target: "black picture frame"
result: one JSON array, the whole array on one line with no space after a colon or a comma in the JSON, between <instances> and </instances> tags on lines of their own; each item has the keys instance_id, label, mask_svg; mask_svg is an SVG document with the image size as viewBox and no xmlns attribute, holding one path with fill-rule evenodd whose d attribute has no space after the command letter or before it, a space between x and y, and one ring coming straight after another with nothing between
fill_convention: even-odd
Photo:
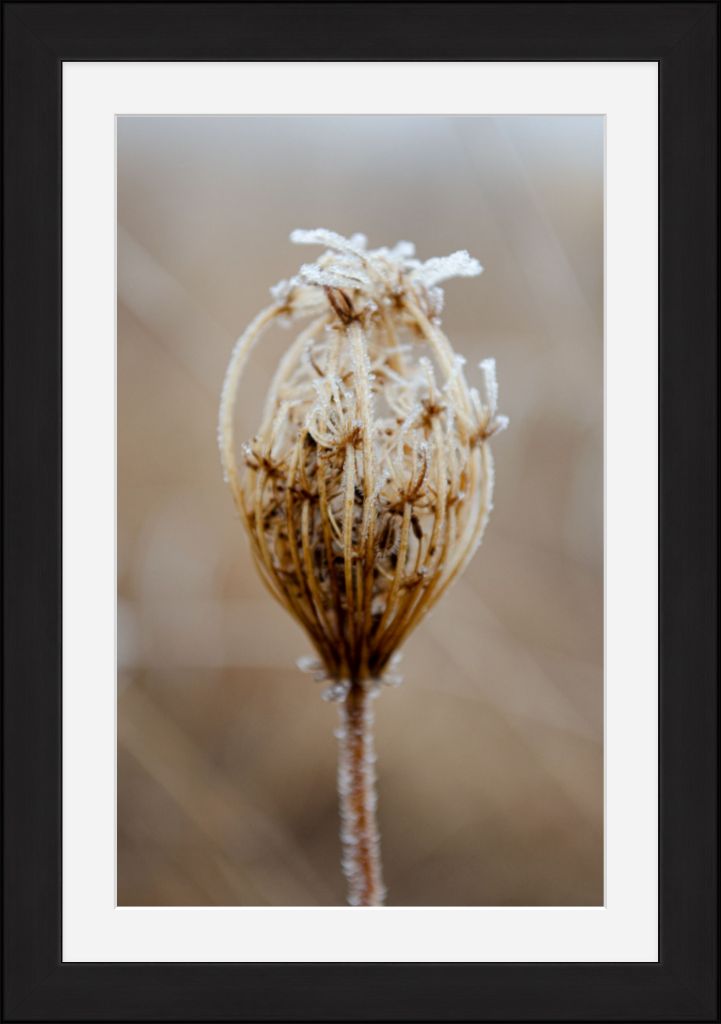
<instances>
[{"instance_id":1,"label":"black picture frame","mask_svg":"<svg viewBox=\"0 0 721 1024\"><path fill-rule=\"evenodd\" d=\"M159 1020L718 1021L717 587L718 583L717 367L718 143L717 107L718 5L714 2L425 3L4 3L4 599L4 807L5 979L3 1021ZM64 963L61 958L61 365L61 69L63 60L262 60L553 60L658 61L660 91L660 680L660 959L658 963L478 963L396 964Z\"/></svg>"}]
</instances>

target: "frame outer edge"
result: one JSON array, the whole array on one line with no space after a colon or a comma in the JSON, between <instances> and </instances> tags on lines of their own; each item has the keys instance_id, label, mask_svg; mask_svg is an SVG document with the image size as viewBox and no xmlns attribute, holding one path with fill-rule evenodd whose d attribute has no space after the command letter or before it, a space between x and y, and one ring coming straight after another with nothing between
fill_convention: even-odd
<instances>
[{"instance_id":1,"label":"frame outer edge","mask_svg":"<svg viewBox=\"0 0 721 1024\"><path fill-rule=\"evenodd\" d=\"M660 608L661 830L660 882L662 895L661 957L697 1000L698 1019L718 1020L718 767L715 754L718 737L717 671L718 575L718 155L718 8L714 3L662 61L660 159L662 189L676 201L664 204L661 235L660 456Z\"/></svg>"},{"instance_id":2,"label":"frame outer edge","mask_svg":"<svg viewBox=\"0 0 721 1024\"><path fill-rule=\"evenodd\" d=\"M4 8L4 219L4 505L5 686L4 691L4 792L7 820L13 825L4 832L5 956L6 1009L17 1005L58 962L60 909L60 739L58 727L61 720L61 476L60 137L58 110L60 63L42 41L29 31L13 6Z\"/></svg>"},{"instance_id":3,"label":"frame outer edge","mask_svg":"<svg viewBox=\"0 0 721 1024\"><path fill-rule=\"evenodd\" d=\"M708 205L715 191L717 5L709 3L620 4L629 32L606 27L608 37L620 38L615 59L662 59L661 162L665 198L661 236L663 358L661 363L662 451L671 468L661 476L662 602L662 788L671 805L663 820L661 965L605 964L603 981L593 964L527 965L521 979L511 965L329 965L308 965L60 964L60 678L61 374L60 321L60 58L121 59L136 45L139 60L156 41L132 40L134 4L5 4L5 27L5 413L5 669L5 794L9 821L4 841L6 911L5 1006L8 1020L218 1019L336 1019L345 991L355 990L358 1006L346 1019L445 1019L482 1019L478 1013L496 1013L503 991L514 995L513 1019L577 1020L582 1000L596 999L587 1020L717 1020L716 913L716 786L712 749L716 731L715 584L717 580L715 390L717 211ZM207 60L221 32L187 43L177 24L168 45ZM143 19L150 38L177 5L148 4L157 11ZM610 48L604 38L574 46L576 59L593 59L589 52ZM551 42L548 31L536 41L571 60L568 40ZM527 24L515 44L525 59L534 59ZM434 42L411 42L419 58L433 59ZM569 4L590 9L594 26L603 4ZM106 12L112 29L104 40L97 34ZM560 4L507 6L555 9ZM701 511L694 525L687 518L691 509ZM251 45L264 49L261 31Z\"/></svg>"}]
</instances>

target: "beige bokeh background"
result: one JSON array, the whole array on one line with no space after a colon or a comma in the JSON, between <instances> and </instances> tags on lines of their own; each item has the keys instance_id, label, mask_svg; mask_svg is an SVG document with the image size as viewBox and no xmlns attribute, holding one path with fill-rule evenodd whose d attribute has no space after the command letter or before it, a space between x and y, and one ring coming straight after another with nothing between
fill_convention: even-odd
<instances>
[{"instance_id":1,"label":"beige bokeh background","mask_svg":"<svg viewBox=\"0 0 721 1024\"><path fill-rule=\"evenodd\" d=\"M295 669L295 659L310 649L298 627L271 601L252 568L247 544L220 473L215 433L219 391L232 344L251 317L268 301L268 287L317 254L288 243L291 228L326 226L344 233L365 231L372 247L410 238L423 258L466 247L485 264L482 277L446 285L445 327L474 377L479 359L497 357L503 411L512 424L494 443L497 471L495 508L485 541L466 574L406 646L403 687L384 692L376 704L381 829L389 903L396 905L589 905L603 901L603 118L546 116L501 118L118 118L118 903L147 905L342 904L335 788L335 707L320 701L320 687ZM290 335L279 330L257 353L244 393L238 433L252 435L266 382Z\"/></svg>"}]
</instances>

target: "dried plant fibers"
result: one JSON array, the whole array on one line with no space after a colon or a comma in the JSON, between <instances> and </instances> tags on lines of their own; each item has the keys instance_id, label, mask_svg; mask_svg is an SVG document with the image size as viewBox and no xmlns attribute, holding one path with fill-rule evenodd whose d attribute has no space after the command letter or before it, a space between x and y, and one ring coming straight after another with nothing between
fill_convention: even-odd
<instances>
[{"instance_id":1,"label":"dried plant fibers","mask_svg":"<svg viewBox=\"0 0 721 1024\"><path fill-rule=\"evenodd\" d=\"M250 538L254 560L270 592L304 628L316 653L299 665L327 682L323 697L339 702L341 712L339 775L344 870L352 905L380 905L384 896L375 808L375 782L371 702L382 684L399 682L391 670L404 640L467 565L480 541L491 509L494 470L488 440L507 423L497 412L497 386L493 359L480 363L480 390L467 384L463 358L456 354L440 326L443 295L438 283L453 276L477 276L482 267L464 251L419 263L409 242L369 251L364 236L342 237L328 230L293 231L291 241L326 247L318 261L303 265L297 276L272 288L273 303L256 316L236 344L227 371L220 408L219 441L225 476ZM244 367L255 344L274 321L291 322L310 317L280 361L268 392L259 430L237 458L233 426L234 406Z\"/></svg>"}]
</instances>

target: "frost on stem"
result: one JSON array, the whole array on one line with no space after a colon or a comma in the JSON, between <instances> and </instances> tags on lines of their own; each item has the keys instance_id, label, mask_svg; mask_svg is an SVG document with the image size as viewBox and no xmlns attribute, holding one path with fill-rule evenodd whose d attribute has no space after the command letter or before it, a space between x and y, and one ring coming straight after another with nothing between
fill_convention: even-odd
<instances>
[{"instance_id":1,"label":"frost on stem","mask_svg":"<svg viewBox=\"0 0 721 1024\"><path fill-rule=\"evenodd\" d=\"M248 533L257 567L269 590L306 631L316 655L302 667L330 685L323 694L347 710L360 692L370 699L381 682L396 683L391 661L405 639L463 570L482 538L492 502L493 466L488 440L508 424L497 412L498 389L494 360L483 360L477 387L468 384L464 365L440 326L443 296L439 283L453 276L474 276L482 266L464 250L420 263L410 242L369 250L362 234L348 238L324 229L293 231L292 241L325 249L314 262L303 264L296 276L271 288L273 302L255 318L235 346L226 375L220 408L219 439L223 469ZM256 434L236 453L232 415L242 375L253 347L273 321L296 322L310 317L278 364Z\"/></svg>"},{"instance_id":2,"label":"frost on stem","mask_svg":"<svg viewBox=\"0 0 721 1024\"><path fill-rule=\"evenodd\" d=\"M379 835L376 820L375 756L373 742L373 728L372 695L364 687L357 687L340 705L340 726L336 733L339 742L338 785L341 818L342 866L348 885L348 902L353 906L381 906L385 896L381 867Z\"/></svg>"}]
</instances>

